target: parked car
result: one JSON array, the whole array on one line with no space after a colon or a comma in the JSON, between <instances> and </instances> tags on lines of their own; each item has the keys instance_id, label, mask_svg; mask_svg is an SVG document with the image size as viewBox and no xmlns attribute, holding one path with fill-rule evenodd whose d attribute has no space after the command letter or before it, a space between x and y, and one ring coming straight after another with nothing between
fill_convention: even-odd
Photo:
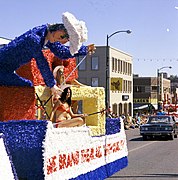
<instances>
[{"instance_id":1,"label":"parked car","mask_svg":"<svg viewBox=\"0 0 178 180\"><path fill-rule=\"evenodd\" d=\"M152 116L148 116L148 118L146 124L140 126L140 135L142 135L143 139L143 140L147 140L147 138L159 137L164 136L168 137L171 141L172 140L175 138L173 137L177 138L177 132L178 130L175 121L174 117L169 115L156 115Z\"/></svg>"}]
</instances>

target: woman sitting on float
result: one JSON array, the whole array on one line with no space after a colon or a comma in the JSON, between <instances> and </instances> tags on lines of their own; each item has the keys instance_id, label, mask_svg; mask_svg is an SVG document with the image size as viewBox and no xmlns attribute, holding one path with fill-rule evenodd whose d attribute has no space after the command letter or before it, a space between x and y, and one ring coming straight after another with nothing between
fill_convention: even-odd
<instances>
[{"instance_id":1,"label":"woman sitting on float","mask_svg":"<svg viewBox=\"0 0 178 180\"><path fill-rule=\"evenodd\" d=\"M85 124L85 117L88 115L84 114L74 114L72 110L71 104L71 100L72 92L70 88L71 87L66 87L63 91L60 97L56 100L54 105L52 111L50 119L53 123L54 122L55 127L74 127L81 126ZM54 117L55 115L55 119L54 121Z\"/></svg>"}]
</instances>

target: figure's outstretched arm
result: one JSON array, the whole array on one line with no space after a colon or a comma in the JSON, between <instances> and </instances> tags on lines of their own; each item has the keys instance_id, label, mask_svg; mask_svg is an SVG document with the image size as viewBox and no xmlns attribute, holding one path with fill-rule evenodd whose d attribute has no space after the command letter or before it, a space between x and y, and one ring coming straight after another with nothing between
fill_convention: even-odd
<instances>
[{"instance_id":1,"label":"figure's outstretched arm","mask_svg":"<svg viewBox=\"0 0 178 180\"><path fill-rule=\"evenodd\" d=\"M59 58L62 59L66 59L79 56L82 55L84 56L85 55L88 53L88 46L81 46L81 47L76 55L75 53L73 57L71 54L69 48L69 46L65 46L58 42L52 43L48 42L46 46Z\"/></svg>"}]
</instances>

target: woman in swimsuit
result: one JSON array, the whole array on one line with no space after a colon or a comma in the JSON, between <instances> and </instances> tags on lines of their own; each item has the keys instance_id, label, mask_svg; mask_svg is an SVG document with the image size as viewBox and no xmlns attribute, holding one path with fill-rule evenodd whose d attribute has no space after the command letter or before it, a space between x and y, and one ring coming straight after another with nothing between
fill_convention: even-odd
<instances>
[{"instance_id":1,"label":"woman in swimsuit","mask_svg":"<svg viewBox=\"0 0 178 180\"><path fill-rule=\"evenodd\" d=\"M71 104L71 100L72 92L69 86L63 90L63 91L60 98L56 101L52 110L52 111L50 119L53 123L54 114L55 116L55 123L57 123L57 126L55 127L72 127L81 126L85 124L85 120L84 118L88 115L84 114L74 114L72 111Z\"/></svg>"}]
</instances>

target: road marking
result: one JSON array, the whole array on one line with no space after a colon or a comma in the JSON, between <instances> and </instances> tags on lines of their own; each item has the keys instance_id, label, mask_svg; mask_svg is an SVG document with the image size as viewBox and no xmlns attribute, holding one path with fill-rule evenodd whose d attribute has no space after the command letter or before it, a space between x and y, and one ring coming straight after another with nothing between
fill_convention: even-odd
<instances>
[{"instance_id":1,"label":"road marking","mask_svg":"<svg viewBox=\"0 0 178 180\"><path fill-rule=\"evenodd\" d=\"M158 141L153 141L155 142L151 142L147 144L141 146L128 151L129 152L131 152L145 147L149 145L157 142Z\"/></svg>"}]
</instances>

